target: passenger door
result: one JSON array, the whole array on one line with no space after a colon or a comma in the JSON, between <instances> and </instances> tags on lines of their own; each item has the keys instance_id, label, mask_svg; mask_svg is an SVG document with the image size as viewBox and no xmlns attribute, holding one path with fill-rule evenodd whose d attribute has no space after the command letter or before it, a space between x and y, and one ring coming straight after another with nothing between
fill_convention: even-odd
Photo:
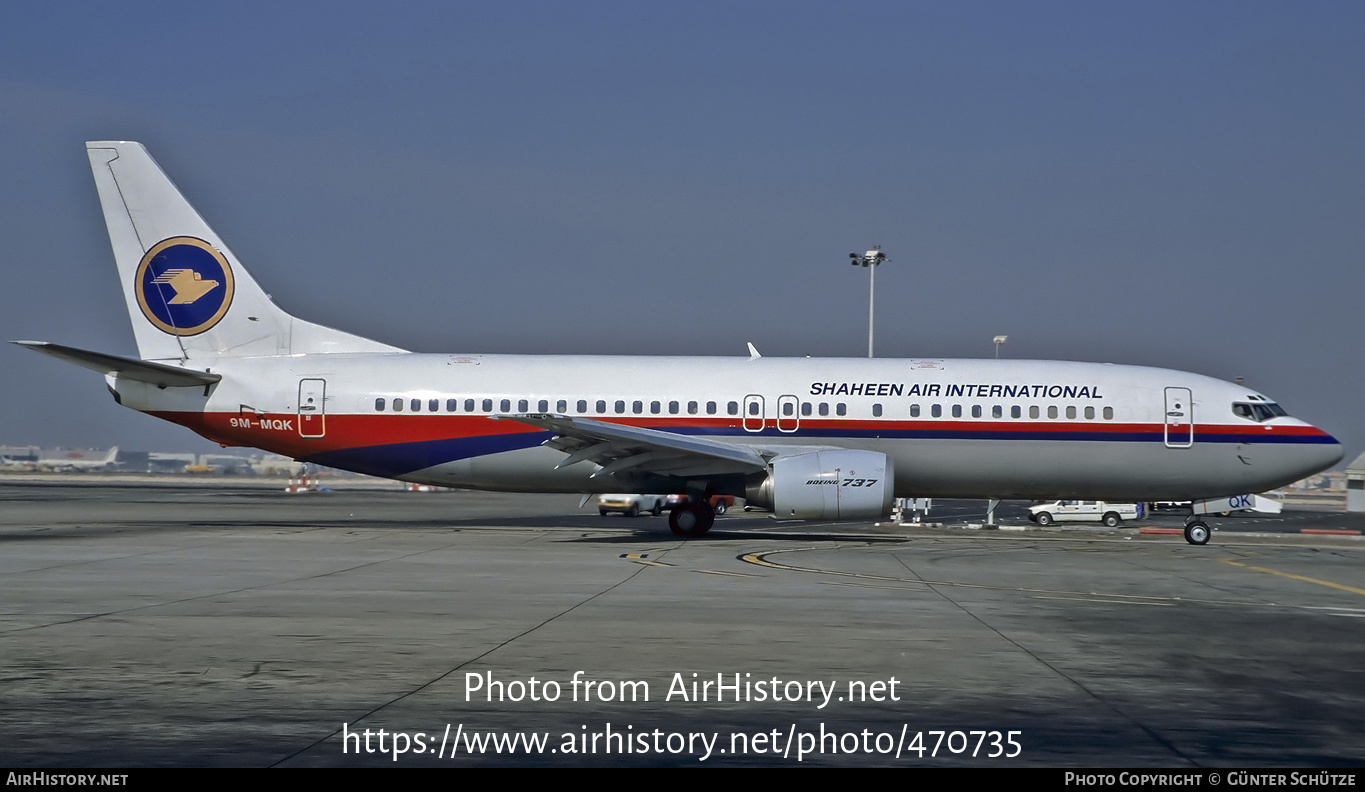
<instances>
[{"instance_id":1,"label":"passenger door","mask_svg":"<svg viewBox=\"0 0 1365 792\"><path fill-rule=\"evenodd\" d=\"M1194 421L1191 389L1182 387L1166 387L1165 391L1164 436L1165 445L1170 448L1188 448L1192 446L1194 437Z\"/></svg>"}]
</instances>

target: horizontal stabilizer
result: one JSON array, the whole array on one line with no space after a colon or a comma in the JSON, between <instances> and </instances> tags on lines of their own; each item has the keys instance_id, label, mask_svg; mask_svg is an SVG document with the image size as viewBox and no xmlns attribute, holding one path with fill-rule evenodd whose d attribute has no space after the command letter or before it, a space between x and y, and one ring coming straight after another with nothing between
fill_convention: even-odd
<instances>
[{"instance_id":1,"label":"horizontal stabilizer","mask_svg":"<svg viewBox=\"0 0 1365 792\"><path fill-rule=\"evenodd\" d=\"M104 374L114 373L121 377L162 387L195 387L213 384L222 380L220 375L194 369L189 369L86 350L41 341L15 341L14 343Z\"/></svg>"}]
</instances>

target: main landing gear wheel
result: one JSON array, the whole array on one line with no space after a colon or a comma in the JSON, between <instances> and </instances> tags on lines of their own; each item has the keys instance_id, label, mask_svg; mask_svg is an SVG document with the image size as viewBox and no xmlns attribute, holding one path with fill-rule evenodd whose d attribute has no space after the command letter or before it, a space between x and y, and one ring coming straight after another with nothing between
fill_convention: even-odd
<instances>
[{"instance_id":1,"label":"main landing gear wheel","mask_svg":"<svg viewBox=\"0 0 1365 792\"><path fill-rule=\"evenodd\" d=\"M1184 530L1184 537L1188 543L1196 545L1204 545L1208 543L1211 535L1211 531L1208 525L1201 521L1194 521L1185 525Z\"/></svg>"},{"instance_id":2,"label":"main landing gear wheel","mask_svg":"<svg viewBox=\"0 0 1365 792\"><path fill-rule=\"evenodd\" d=\"M669 514L669 525L672 532L677 535L692 538L703 536L709 531L714 522L715 513L708 503L702 502L694 502L675 507Z\"/></svg>"}]
</instances>

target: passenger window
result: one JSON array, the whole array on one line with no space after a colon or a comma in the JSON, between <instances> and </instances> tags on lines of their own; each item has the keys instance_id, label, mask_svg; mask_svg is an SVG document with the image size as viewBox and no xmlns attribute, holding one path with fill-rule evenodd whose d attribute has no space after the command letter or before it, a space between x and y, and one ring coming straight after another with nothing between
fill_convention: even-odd
<instances>
[{"instance_id":1,"label":"passenger window","mask_svg":"<svg viewBox=\"0 0 1365 792\"><path fill-rule=\"evenodd\" d=\"M624 400L617 400L614 405L616 414L624 414L626 410L626 404Z\"/></svg>"},{"instance_id":2,"label":"passenger window","mask_svg":"<svg viewBox=\"0 0 1365 792\"><path fill-rule=\"evenodd\" d=\"M998 405L994 405L992 408L992 417L998 419L1003 417L1003 410L1002 406Z\"/></svg>"},{"instance_id":3,"label":"passenger window","mask_svg":"<svg viewBox=\"0 0 1365 792\"><path fill-rule=\"evenodd\" d=\"M847 412L847 407L845 403L836 403L836 414L840 416L845 416Z\"/></svg>"},{"instance_id":4,"label":"passenger window","mask_svg":"<svg viewBox=\"0 0 1365 792\"><path fill-rule=\"evenodd\" d=\"M386 404L386 399L380 398L375 399L375 410L380 412L384 411Z\"/></svg>"},{"instance_id":5,"label":"passenger window","mask_svg":"<svg viewBox=\"0 0 1365 792\"><path fill-rule=\"evenodd\" d=\"M1103 408L1103 418L1106 420L1113 420L1113 408L1107 406Z\"/></svg>"},{"instance_id":6,"label":"passenger window","mask_svg":"<svg viewBox=\"0 0 1365 792\"><path fill-rule=\"evenodd\" d=\"M439 412L439 408L440 404L438 399L430 399L428 402L427 408L429 412Z\"/></svg>"},{"instance_id":7,"label":"passenger window","mask_svg":"<svg viewBox=\"0 0 1365 792\"><path fill-rule=\"evenodd\" d=\"M588 404L586 400L579 399L576 404L577 412L581 414L587 412L587 406Z\"/></svg>"},{"instance_id":8,"label":"passenger window","mask_svg":"<svg viewBox=\"0 0 1365 792\"><path fill-rule=\"evenodd\" d=\"M916 418L920 417L921 413L921 409L919 403L911 404L910 411L910 416Z\"/></svg>"},{"instance_id":9,"label":"passenger window","mask_svg":"<svg viewBox=\"0 0 1365 792\"><path fill-rule=\"evenodd\" d=\"M411 399L410 404L411 411L415 412L419 412L421 408L421 399Z\"/></svg>"},{"instance_id":10,"label":"passenger window","mask_svg":"<svg viewBox=\"0 0 1365 792\"><path fill-rule=\"evenodd\" d=\"M1058 408L1054 405L1048 407L1048 419L1056 419L1058 416Z\"/></svg>"},{"instance_id":11,"label":"passenger window","mask_svg":"<svg viewBox=\"0 0 1365 792\"><path fill-rule=\"evenodd\" d=\"M475 400L471 398L465 399L465 411L470 413L474 412L475 408Z\"/></svg>"},{"instance_id":12,"label":"passenger window","mask_svg":"<svg viewBox=\"0 0 1365 792\"><path fill-rule=\"evenodd\" d=\"M458 408L458 399L452 398L446 400L446 412L457 412Z\"/></svg>"},{"instance_id":13,"label":"passenger window","mask_svg":"<svg viewBox=\"0 0 1365 792\"><path fill-rule=\"evenodd\" d=\"M820 403L818 411L820 416L829 416L829 403Z\"/></svg>"},{"instance_id":14,"label":"passenger window","mask_svg":"<svg viewBox=\"0 0 1365 792\"><path fill-rule=\"evenodd\" d=\"M529 404L528 400L524 399L519 399L517 405L518 403L518 412L524 413L529 411Z\"/></svg>"},{"instance_id":15,"label":"passenger window","mask_svg":"<svg viewBox=\"0 0 1365 792\"><path fill-rule=\"evenodd\" d=\"M790 402L784 402L782 406L782 414L789 417L794 415L795 410L794 408L794 404Z\"/></svg>"},{"instance_id":16,"label":"passenger window","mask_svg":"<svg viewBox=\"0 0 1365 792\"><path fill-rule=\"evenodd\" d=\"M652 401L650 404L650 410L651 414L659 414L661 411L661 403L658 401Z\"/></svg>"},{"instance_id":17,"label":"passenger window","mask_svg":"<svg viewBox=\"0 0 1365 792\"><path fill-rule=\"evenodd\" d=\"M1076 410L1075 406L1068 406L1066 409L1066 419L1076 419Z\"/></svg>"},{"instance_id":18,"label":"passenger window","mask_svg":"<svg viewBox=\"0 0 1365 792\"><path fill-rule=\"evenodd\" d=\"M696 415L699 411L699 407L698 402L694 401L689 401L687 406L687 410L688 414L692 415Z\"/></svg>"},{"instance_id":19,"label":"passenger window","mask_svg":"<svg viewBox=\"0 0 1365 792\"><path fill-rule=\"evenodd\" d=\"M607 408L605 400L597 400L595 405L597 414L606 414Z\"/></svg>"},{"instance_id":20,"label":"passenger window","mask_svg":"<svg viewBox=\"0 0 1365 792\"><path fill-rule=\"evenodd\" d=\"M639 400L635 400L632 404L632 409L633 413L637 414L641 414L643 411L643 402Z\"/></svg>"},{"instance_id":21,"label":"passenger window","mask_svg":"<svg viewBox=\"0 0 1365 792\"><path fill-rule=\"evenodd\" d=\"M1019 405L1015 405L1011 407L1011 418L1018 419L1022 417L1022 409Z\"/></svg>"},{"instance_id":22,"label":"passenger window","mask_svg":"<svg viewBox=\"0 0 1365 792\"><path fill-rule=\"evenodd\" d=\"M1040 416L1040 410L1038 406L1034 405L1029 407L1029 417L1032 419L1038 419Z\"/></svg>"},{"instance_id":23,"label":"passenger window","mask_svg":"<svg viewBox=\"0 0 1365 792\"><path fill-rule=\"evenodd\" d=\"M960 404L956 404L952 406L951 414L953 418L958 418L962 417L962 408Z\"/></svg>"},{"instance_id":24,"label":"passenger window","mask_svg":"<svg viewBox=\"0 0 1365 792\"><path fill-rule=\"evenodd\" d=\"M1084 415L1087 420L1093 420L1095 416L1095 411L1093 406L1088 406L1084 408Z\"/></svg>"},{"instance_id":25,"label":"passenger window","mask_svg":"<svg viewBox=\"0 0 1365 792\"><path fill-rule=\"evenodd\" d=\"M500 403L500 410L505 413L511 411L511 403L509 399L502 399Z\"/></svg>"},{"instance_id":26,"label":"passenger window","mask_svg":"<svg viewBox=\"0 0 1365 792\"><path fill-rule=\"evenodd\" d=\"M931 409L931 413L932 417L937 418L941 417L942 413L941 405L936 403L932 405Z\"/></svg>"},{"instance_id":27,"label":"passenger window","mask_svg":"<svg viewBox=\"0 0 1365 792\"><path fill-rule=\"evenodd\" d=\"M982 415L982 409L981 405L973 405L972 407L971 414L973 418L980 418Z\"/></svg>"},{"instance_id":28,"label":"passenger window","mask_svg":"<svg viewBox=\"0 0 1365 792\"><path fill-rule=\"evenodd\" d=\"M812 415L812 404L808 402L803 402L801 405L801 414L808 417Z\"/></svg>"},{"instance_id":29,"label":"passenger window","mask_svg":"<svg viewBox=\"0 0 1365 792\"><path fill-rule=\"evenodd\" d=\"M733 416L738 414L738 403L734 401L727 402L727 411L729 415Z\"/></svg>"},{"instance_id":30,"label":"passenger window","mask_svg":"<svg viewBox=\"0 0 1365 792\"><path fill-rule=\"evenodd\" d=\"M485 398L482 403L482 411L486 413L491 413L493 410L493 400L490 398Z\"/></svg>"},{"instance_id":31,"label":"passenger window","mask_svg":"<svg viewBox=\"0 0 1365 792\"><path fill-rule=\"evenodd\" d=\"M882 403L874 403L872 407L872 413L874 417L881 417L883 412Z\"/></svg>"},{"instance_id":32,"label":"passenger window","mask_svg":"<svg viewBox=\"0 0 1365 792\"><path fill-rule=\"evenodd\" d=\"M713 401L708 401L706 407L706 411L708 415L713 415L717 413L717 403Z\"/></svg>"},{"instance_id":33,"label":"passenger window","mask_svg":"<svg viewBox=\"0 0 1365 792\"><path fill-rule=\"evenodd\" d=\"M393 399L392 408L394 412L401 412L403 408L403 399Z\"/></svg>"},{"instance_id":34,"label":"passenger window","mask_svg":"<svg viewBox=\"0 0 1365 792\"><path fill-rule=\"evenodd\" d=\"M678 401L669 401L669 414L678 414L680 410L680 406Z\"/></svg>"}]
</instances>

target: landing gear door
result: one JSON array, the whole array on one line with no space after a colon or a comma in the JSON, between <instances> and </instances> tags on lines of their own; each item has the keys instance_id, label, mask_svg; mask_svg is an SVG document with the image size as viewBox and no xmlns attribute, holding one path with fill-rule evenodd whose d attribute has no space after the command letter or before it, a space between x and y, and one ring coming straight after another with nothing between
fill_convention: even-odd
<instances>
[{"instance_id":1,"label":"landing gear door","mask_svg":"<svg viewBox=\"0 0 1365 792\"><path fill-rule=\"evenodd\" d=\"M742 422L744 429L749 432L761 432L765 425L765 409L764 398L760 395L746 395L744 400Z\"/></svg>"},{"instance_id":2,"label":"landing gear door","mask_svg":"<svg viewBox=\"0 0 1365 792\"><path fill-rule=\"evenodd\" d=\"M1164 442L1168 448L1188 448L1192 446L1194 437L1194 422L1192 398L1190 388L1166 387L1165 395Z\"/></svg>"},{"instance_id":3,"label":"landing gear door","mask_svg":"<svg viewBox=\"0 0 1365 792\"><path fill-rule=\"evenodd\" d=\"M306 438L319 438L325 436L325 379L301 379L299 387L298 412L299 435Z\"/></svg>"}]
</instances>

